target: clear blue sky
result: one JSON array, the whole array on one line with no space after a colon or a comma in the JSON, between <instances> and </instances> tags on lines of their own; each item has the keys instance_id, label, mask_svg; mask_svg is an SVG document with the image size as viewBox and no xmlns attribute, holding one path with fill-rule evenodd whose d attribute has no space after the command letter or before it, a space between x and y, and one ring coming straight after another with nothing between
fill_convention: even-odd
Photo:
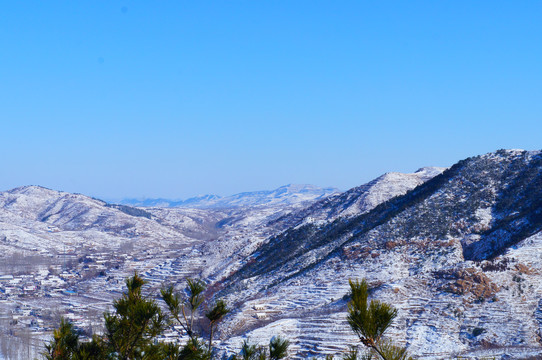
<instances>
[{"instance_id":1,"label":"clear blue sky","mask_svg":"<svg viewBox=\"0 0 542 360\"><path fill-rule=\"evenodd\" d=\"M226 195L244 191L275 188L286 183L308 183L345 189L362 184L387 171L411 172L425 165L448 166L465 157L504 148L542 149L542 1L263 1L7 1L2 4L0 19L0 190L31 184L106 198L133 196L182 198L205 193Z\"/></svg>"}]
</instances>

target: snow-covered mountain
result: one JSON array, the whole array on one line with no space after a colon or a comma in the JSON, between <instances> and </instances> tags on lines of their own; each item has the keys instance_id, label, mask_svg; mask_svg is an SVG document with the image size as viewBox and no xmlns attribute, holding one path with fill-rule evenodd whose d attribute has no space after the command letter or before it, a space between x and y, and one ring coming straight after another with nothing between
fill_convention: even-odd
<instances>
[{"instance_id":1,"label":"snow-covered mountain","mask_svg":"<svg viewBox=\"0 0 542 360\"><path fill-rule=\"evenodd\" d=\"M316 223L305 222L271 238L223 283L222 295L241 309L228 318L228 344L233 347L238 346L244 336L261 340L275 332L293 339L300 358L325 353L336 353L348 343L357 342L345 323L346 301L342 299L348 288L348 278L366 278L374 287L374 296L398 307L399 315L391 331L392 336L407 346L412 353L422 358L448 358L461 355L521 358L542 356L541 338L542 286L540 279L542 268L542 153L517 150L502 150L497 152L462 160L444 172L402 195L381 203L370 211L354 216L341 217L332 222ZM248 316L256 306L260 309L258 318L267 317L266 322Z\"/></svg>"},{"instance_id":2,"label":"snow-covered mountain","mask_svg":"<svg viewBox=\"0 0 542 360\"><path fill-rule=\"evenodd\" d=\"M36 309L51 308L66 312L69 301L39 295L64 289L87 294L82 302L106 310L108 304L122 289L123 279L137 271L149 281L150 292L156 292L165 283L183 283L185 276L198 276L213 284L240 268L248 257L256 252L267 239L287 228L289 224L275 220L287 214L295 214L334 190L302 185L289 185L276 190L241 194L229 197L215 208L157 207L138 208L125 205L114 205L82 195L56 191L37 186L26 186L0 193L0 274L15 274L41 286L31 295L25 292L25 306ZM36 339L36 354L43 341ZM87 261L100 261L90 267ZM63 270L60 279L54 274ZM213 197L206 197L205 201L214 201ZM0 299L4 289L0 283ZM99 321L99 310L94 321ZM378 187L371 187L372 191L378 191ZM4 291L17 291L15 287ZM0 325L0 341L3 329ZM96 274L105 273L107 277Z\"/></svg>"},{"instance_id":3,"label":"snow-covered mountain","mask_svg":"<svg viewBox=\"0 0 542 360\"><path fill-rule=\"evenodd\" d=\"M300 211L294 212L277 219L276 222L284 226L298 226L304 223L316 222L320 223L327 222L331 222L339 217L352 217L369 211L381 203L387 201L396 196L402 195L437 175L443 172L447 168L437 167L426 167L418 170L414 173L409 174L394 172L387 173L367 183L349 190L345 192L333 194L320 200Z\"/></svg>"},{"instance_id":4,"label":"snow-covered mountain","mask_svg":"<svg viewBox=\"0 0 542 360\"><path fill-rule=\"evenodd\" d=\"M274 190L269 190L250 192L245 192L229 196L223 197L216 195L203 195L183 200L153 199L124 199L119 202L122 204L143 207L182 207L191 208L214 209L236 208L260 206L289 205L301 203L306 203L324 198L329 195L340 192L335 188L323 188L312 185L303 185L289 184L278 188Z\"/></svg>"},{"instance_id":5,"label":"snow-covered mountain","mask_svg":"<svg viewBox=\"0 0 542 360\"><path fill-rule=\"evenodd\" d=\"M105 248L112 251L126 243L140 243L145 246L143 239L161 239L156 243L157 249L169 243L190 242L194 240L177 229L162 225L147 211L122 205L112 205L100 200L83 195L56 191L38 186L24 186L0 193L0 236L3 240L0 244L4 254L28 251L51 254L68 250Z\"/></svg>"}]
</instances>

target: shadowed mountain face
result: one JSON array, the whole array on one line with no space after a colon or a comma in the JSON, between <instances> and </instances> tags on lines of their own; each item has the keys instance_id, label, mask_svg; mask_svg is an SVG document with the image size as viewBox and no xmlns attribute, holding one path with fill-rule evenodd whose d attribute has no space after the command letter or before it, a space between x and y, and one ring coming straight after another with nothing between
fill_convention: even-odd
<instances>
[{"instance_id":1,"label":"shadowed mountain face","mask_svg":"<svg viewBox=\"0 0 542 360\"><path fill-rule=\"evenodd\" d=\"M377 248L389 241L421 239L428 241L460 239L465 260L479 260L490 259L510 246L542 229L542 153L514 150L503 151L462 160L449 169L405 194L382 203L370 211L354 217L340 217L332 223L322 224L305 224L294 227L271 239L260 250L248 264L238 271L234 279L266 274L271 271L300 273L307 267L313 266L334 252L341 251L353 241L366 241ZM300 261L310 253L311 259L308 263ZM301 262L304 266L299 268Z\"/></svg>"}]
</instances>

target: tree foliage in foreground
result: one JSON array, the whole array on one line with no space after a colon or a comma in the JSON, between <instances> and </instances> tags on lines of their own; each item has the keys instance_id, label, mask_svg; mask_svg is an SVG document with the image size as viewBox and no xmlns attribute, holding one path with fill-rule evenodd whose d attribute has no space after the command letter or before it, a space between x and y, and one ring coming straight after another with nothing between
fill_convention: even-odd
<instances>
[{"instance_id":1,"label":"tree foliage in foreground","mask_svg":"<svg viewBox=\"0 0 542 360\"><path fill-rule=\"evenodd\" d=\"M166 327L166 318L159 307L154 300L143 297L142 292L142 287L146 282L137 274L126 280L127 292L119 299L114 301L115 313L108 313L104 314L105 324L106 351L121 360L134 359L156 359L160 358L156 356L151 356L152 353L159 353L159 348L153 343L153 339L162 333Z\"/></svg>"},{"instance_id":2,"label":"tree foliage in foreground","mask_svg":"<svg viewBox=\"0 0 542 360\"><path fill-rule=\"evenodd\" d=\"M74 330L72 324L61 318L61 322L59 328L54 330L53 335L53 339L50 343L45 345L46 351L44 354L46 360L55 359L63 360L66 359L71 359L71 354L79 350L79 337Z\"/></svg>"},{"instance_id":3,"label":"tree foliage in foreground","mask_svg":"<svg viewBox=\"0 0 542 360\"><path fill-rule=\"evenodd\" d=\"M289 341L278 336L271 339L267 348L263 346L259 346L254 344L250 344L246 339L243 344L240 353L231 357L231 360L277 360L285 358L288 356Z\"/></svg>"},{"instance_id":4,"label":"tree foliage in foreground","mask_svg":"<svg viewBox=\"0 0 542 360\"><path fill-rule=\"evenodd\" d=\"M80 342L78 334L71 323L62 319L59 328L54 331L52 340L46 345L43 355L46 360L97 360L101 359L122 360L209 360L213 358L213 348L212 344L217 325L230 311L223 300L218 300L205 314L210 327L208 343L203 340L203 334L198 334L193 323L199 316L199 310L204 301L205 284L199 280L187 279L186 298L175 292L173 286L161 289L162 298L169 309L170 318L163 313L155 300L145 297L142 293L142 287L147 283L137 274L125 281L127 289L121 298L113 302L114 313L104 313L105 331L102 336L94 336L90 341ZM269 345L269 351L257 348L258 360L278 360L287 356L288 341L280 338L273 338ZM158 338L168 327L173 328L177 324L183 329L179 333L179 337L188 336L184 347L174 343L159 342Z\"/></svg>"},{"instance_id":5,"label":"tree foliage in foreground","mask_svg":"<svg viewBox=\"0 0 542 360\"><path fill-rule=\"evenodd\" d=\"M349 280L351 300L348 304L348 311L347 320L350 326L359 338L362 344L368 348L369 352L361 356L361 359L371 359L374 357L386 360L404 360L411 359L407 353L406 348L395 345L391 340L384 338L384 334L391 325L397 314L397 310L392 306L386 303L375 300L368 301L369 291L369 287L366 280L358 281ZM359 358L358 354L358 350L354 348L344 358L354 360Z\"/></svg>"},{"instance_id":6,"label":"tree foliage in foreground","mask_svg":"<svg viewBox=\"0 0 542 360\"><path fill-rule=\"evenodd\" d=\"M71 324L63 319L59 328L54 331L52 341L45 346L44 358L48 360L80 360L103 359L128 360L213 360L213 339L216 326L230 311L223 300L219 300L204 314L209 322L209 341L203 340L203 334L195 330L194 322L199 316L200 307L204 302L205 284L199 280L187 279L186 297L176 293L173 287L162 288L161 294L170 314L169 318L163 314L157 302L142 295L142 287L146 283L138 274L126 280L127 290L122 297L113 303L114 313L104 313L105 331L102 336L94 336L90 341L81 342L77 333ZM411 360L407 353L406 348L398 346L384 336L396 317L398 312L392 305L376 300L369 301L369 287L366 280L350 282L350 301L348 305L347 321L368 351L361 354L357 347L353 347L343 355L343 360ZM245 341L238 355L231 356L231 360L278 360L288 357L289 341L280 337L273 337L267 347L255 345ZM156 340L167 328L176 325L180 326L179 337L188 336L184 347L174 343L163 343ZM332 360L333 356L327 355L326 360Z\"/></svg>"}]
</instances>

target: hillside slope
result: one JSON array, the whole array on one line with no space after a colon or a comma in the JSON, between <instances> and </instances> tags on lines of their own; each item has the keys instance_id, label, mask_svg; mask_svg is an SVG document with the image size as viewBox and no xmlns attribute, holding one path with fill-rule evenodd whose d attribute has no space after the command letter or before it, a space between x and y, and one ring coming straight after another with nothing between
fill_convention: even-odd
<instances>
[{"instance_id":1,"label":"hillside slope","mask_svg":"<svg viewBox=\"0 0 542 360\"><path fill-rule=\"evenodd\" d=\"M368 278L376 287L375 295L396 305L401 312L392 333L416 354L428 358L445 358L455 354L466 354L490 348L512 351L517 347L524 347L525 353L540 351L539 334L540 329L539 302L542 298L542 287L538 280L542 270L542 262L537 253L542 244L542 203L542 153L516 150L504 150L460 161L446 171L403 195L389 200L358 216L338 218L331 223L319 224L306 223L274 237L224 284L223 294L242 308L239 312L231 316L228 328L232 335L243 333L243 328L252 328L256 338L263 329L257 320L247 321L244 315L254 303L264 303L269 317L267 326L294 338L302 357L310 355L309 349L315 344L326 344L328 352L335 352L340 345L334 331L319 327L318 314L325 314L328 329L343 329L345 340L349 338L344 322L345 302L339 299L346 293L348 278ZM284 318L290 319L287 324L281 325ZM301 334L312 333L309 338Z\"/></svg>"},{"instance_id":2,"label":"hillside slope","mask_svg":"<svg viewBox=\"0 0 542 360\"><path fill-rule=\"evenodd\" d=\"M315 222L320 223L330 222L340 217L350 217L362 214L371 210L381 203L394 197L402 195L443 172L447 168L435 167L426 167L418 170L414 173L409 174L394 172L387 173L367 183L349 190L342 193L333 194L318 201L304 209L284 216L274 222L284 227L292 227L307 223Z\"/></svg>"},{"instance_id":3,"label":"hillside slope","mask_svg":"<svg viewBox=\"0 0 542 360\"><path fill-rule=\"evenodd\" d=\"M80 194L74 194L56 191L37 186L25 186L0 193L0 225L2 229L3 236L10 240L19 239L18 247L27 242L31 243L33 248L49 251L53 249L59 250L66 246L89 246L91 241L97 246L105 246L109 248L115 244L119 245L130 239L136 238L141 239L158 237L177 241L190 240L175 229L161 225L153 219L151 214L143 210L125 206L111 205L99 200ZM28 240L33 237L43 239L34 241Z\"/></svg>"}]
</instances>

